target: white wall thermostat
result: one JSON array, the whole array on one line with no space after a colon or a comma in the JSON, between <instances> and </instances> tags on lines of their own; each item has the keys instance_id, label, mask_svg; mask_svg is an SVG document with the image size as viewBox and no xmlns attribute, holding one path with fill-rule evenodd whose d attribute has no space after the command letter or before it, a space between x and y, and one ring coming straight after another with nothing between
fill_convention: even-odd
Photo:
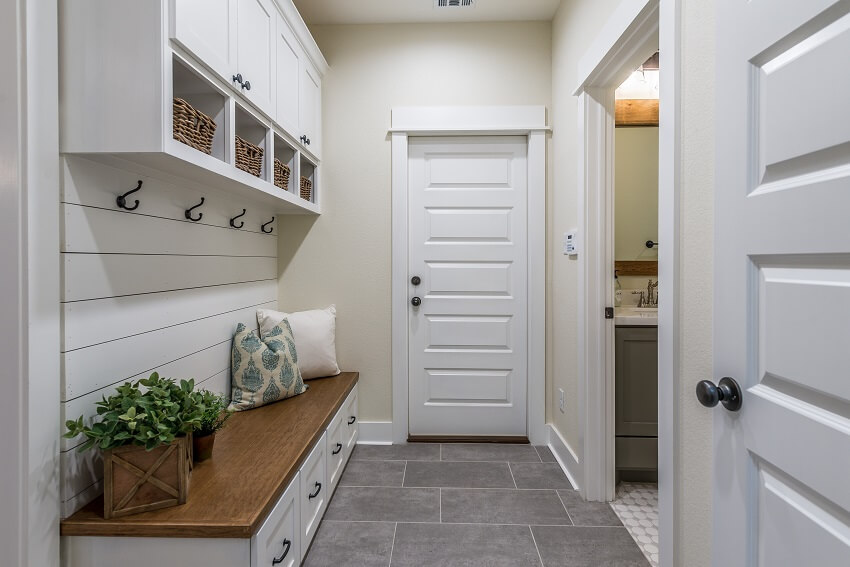
<instances>
[{"instance_id":1,"label":"white wall thermostat","mask_svg":"<svg viewBox=\"0 0 850 567\"><path fill-rule=\"evenodd\" d=\"M574 230L564 234L564 245L563 254L568 255L576 255L579 253L578 230Z\"/></svg>"}]
</instances>

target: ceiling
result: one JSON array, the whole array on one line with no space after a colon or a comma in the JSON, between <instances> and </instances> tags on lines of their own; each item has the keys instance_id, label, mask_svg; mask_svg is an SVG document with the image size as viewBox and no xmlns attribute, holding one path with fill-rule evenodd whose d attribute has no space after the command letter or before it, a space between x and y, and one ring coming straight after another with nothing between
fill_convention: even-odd
<instances>
[{"instance_id":1,"label":"ceiling","mask_svg":"<svg viewBox=\"0 0 850 567\"><path fill-rule=\"evenodd\" d=\"M449 22L539 21L548 21L552 20L561 0L476 0L474 6L469 8L434 8L435 0L293 0L307 25L331 24L402 23Z\"/></svg>"}]
</instances>

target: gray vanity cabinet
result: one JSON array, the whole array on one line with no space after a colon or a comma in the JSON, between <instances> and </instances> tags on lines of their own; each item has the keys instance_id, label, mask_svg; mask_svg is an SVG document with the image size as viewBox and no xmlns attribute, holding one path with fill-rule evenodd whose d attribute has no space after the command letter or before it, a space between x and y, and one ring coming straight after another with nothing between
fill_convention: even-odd
<instances>
[{"instance_id":1,"label":"gray vanity cabinet","mask_svg":"<svg viewBox=\"0 0 850 567\"><path fill-rule=\"evenodd\" d=\"M657 417L658 413L657 396L658 373L657 354L657 327L619 326L615 332L615 402L616 466L618 470L657 470Z\"/></svg>"}]
</instances>

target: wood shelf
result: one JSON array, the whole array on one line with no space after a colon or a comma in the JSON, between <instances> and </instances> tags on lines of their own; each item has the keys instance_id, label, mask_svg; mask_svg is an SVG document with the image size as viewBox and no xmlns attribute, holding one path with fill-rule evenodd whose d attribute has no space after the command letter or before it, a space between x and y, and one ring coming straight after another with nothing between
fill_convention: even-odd
<instances>
[{"instance_id":1,"label":"wood shelf","mask_svg":"<svg viewBox=\"0 0 850 567\"><path fill-rule=\"evenodd\" d=\"M61 523L61 536L108 536L192 538L249 538L256 532L299 469L301 465L359 379L358 372L346 372L334 377L310 380L308 391L302 395L256 409L237 413L217 436L213 458L195 465L190 482L188 502L184 505L108 520L103 519L103 498L97 499Z\"/></svg>"}]
</instances>

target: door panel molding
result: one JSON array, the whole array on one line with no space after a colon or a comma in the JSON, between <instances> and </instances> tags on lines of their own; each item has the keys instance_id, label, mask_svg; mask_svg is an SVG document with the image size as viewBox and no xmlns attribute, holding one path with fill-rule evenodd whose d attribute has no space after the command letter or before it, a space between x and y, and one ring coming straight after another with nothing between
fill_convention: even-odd
<instances>
[{"instance_id":1,"label":"door panel molding","mask_svg":"<svg viewBox=\"0 0 850 567\"><path fill-rule=\"evenodd\" d=\"M528 356L527 429L529 441L536 444L548 444L548 433L545 423L545 171L546 108L541 106L512 106L508 107L409 107L393 109L391 135L392 157L392 266L392 327L393 443L408 442L409 359L408 330L409 291L408 272L408 181L408 137L459 135L485 136L510 134L527 136L527 210L528 236L527 312L528 320L527 347ZM503 227L510 237L510 223Z\"/></svg>"}]
</instances>

